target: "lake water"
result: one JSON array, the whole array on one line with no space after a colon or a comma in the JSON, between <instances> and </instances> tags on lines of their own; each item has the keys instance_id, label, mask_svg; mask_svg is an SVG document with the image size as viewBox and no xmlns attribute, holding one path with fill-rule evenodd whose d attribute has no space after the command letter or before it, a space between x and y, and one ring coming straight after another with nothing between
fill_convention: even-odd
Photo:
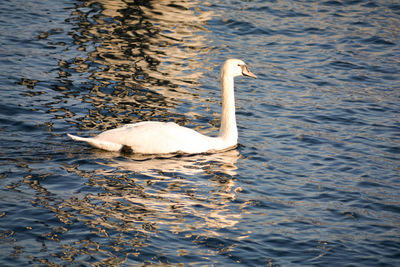
<instances>
[{"instance_id":1,"label":"lake water","mask_svg":"<svg viewBox=\"0 0 400 267\"><path fill-rule=\"evenodd\" d=\"M0 2L0 266L139 266L369 266L400 266L400 4L396 1L232 1L161 0L155 1L95 0L89 1L67 0L15 0ZM222 63L230 57L242 58L259 79L237 78L235 83L240 146L233 150L218 154L162 158L104 152L70 140L65 133L89 136L124 124L148 120L172 121L211 135L216 134L219 126L220 103L219 70Z\"/></svg>"}]
</instances>

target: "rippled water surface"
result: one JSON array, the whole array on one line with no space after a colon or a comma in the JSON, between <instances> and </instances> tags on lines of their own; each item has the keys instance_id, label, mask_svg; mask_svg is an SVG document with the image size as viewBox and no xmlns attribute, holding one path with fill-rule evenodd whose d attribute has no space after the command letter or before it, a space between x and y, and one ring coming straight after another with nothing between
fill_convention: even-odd
<instances>
[{"instance_id":1,"label":"rippled water surface","mask_svg":"<svg viewBox=\"0 0 400 267\"><path fill-rule=\"evenodd\" d=\"M190 266L400 266L400 249L400 6L397 1L234 1L159 0L155 1L100 0L0 1L0 266L48 265L87 266L185 265ZM146 120L172 121L211 135L216 134L219 126L220 100L219 69L224 60L231 57L243 58L258 76L257 80L238 78L235 85L240 144L236 149L218 154L162 158L104 152L70 140L65 132L87 136L125 124Z\"/></svg>"}]
</instances>

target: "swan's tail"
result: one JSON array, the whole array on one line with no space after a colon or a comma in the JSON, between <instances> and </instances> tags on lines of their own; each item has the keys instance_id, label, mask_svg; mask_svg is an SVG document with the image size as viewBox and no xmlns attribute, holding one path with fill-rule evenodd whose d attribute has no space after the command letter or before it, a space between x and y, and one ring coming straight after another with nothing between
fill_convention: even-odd
<instances>
[{"instance_id":1,"label":"swan's tail","mask_svg":"<svg viewBox=\"0 0 400 267\"><path fill-rule=\"evenodd\" d=\"M103 140L100 140L96 138L86 138L73 135L69 134L67 134L70 138L76 141L78 141L85 142L94 147L102 149L109 151L119 151L122 149L123 145Z\"/></svg>"}]
</instances>

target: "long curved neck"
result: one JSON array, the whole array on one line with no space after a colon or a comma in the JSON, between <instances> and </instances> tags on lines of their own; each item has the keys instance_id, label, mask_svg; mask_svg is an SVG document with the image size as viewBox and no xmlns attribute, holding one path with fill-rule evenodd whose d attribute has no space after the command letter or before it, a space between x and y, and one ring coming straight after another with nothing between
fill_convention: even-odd
<instances>
[{"instance_id":1,"label":"long curved neck","mask_svg":"<svg viewBox=\"0 0 400 267\"><path fill-rule=\"evenodd\" d=\"M221 76L222 94L222 107L221 124L219 134L219 136L225 141L233 144L234 146L237 142L238 134L237 129L235 111L235 107L234 84L234 79L232 75L228 75L223 71Z\"/></svg>"}]
</instances>

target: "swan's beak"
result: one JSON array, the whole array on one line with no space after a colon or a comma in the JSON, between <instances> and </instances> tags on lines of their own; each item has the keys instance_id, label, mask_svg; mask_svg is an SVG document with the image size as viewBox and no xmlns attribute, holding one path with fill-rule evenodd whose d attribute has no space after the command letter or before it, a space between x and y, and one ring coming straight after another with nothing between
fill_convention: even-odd
<instances>
[{"instance_id":1,"label":"swan's beak","mask_svg":"<svg viewBox=\"0 0 400 267\"><path fill-rule=\"evenodd\" d=\"M246 65L241 65L242 71L242 75L245 76L251 77L256 79L258 77L255 74L250 71Z\"/></svg>"}]
</instances>

